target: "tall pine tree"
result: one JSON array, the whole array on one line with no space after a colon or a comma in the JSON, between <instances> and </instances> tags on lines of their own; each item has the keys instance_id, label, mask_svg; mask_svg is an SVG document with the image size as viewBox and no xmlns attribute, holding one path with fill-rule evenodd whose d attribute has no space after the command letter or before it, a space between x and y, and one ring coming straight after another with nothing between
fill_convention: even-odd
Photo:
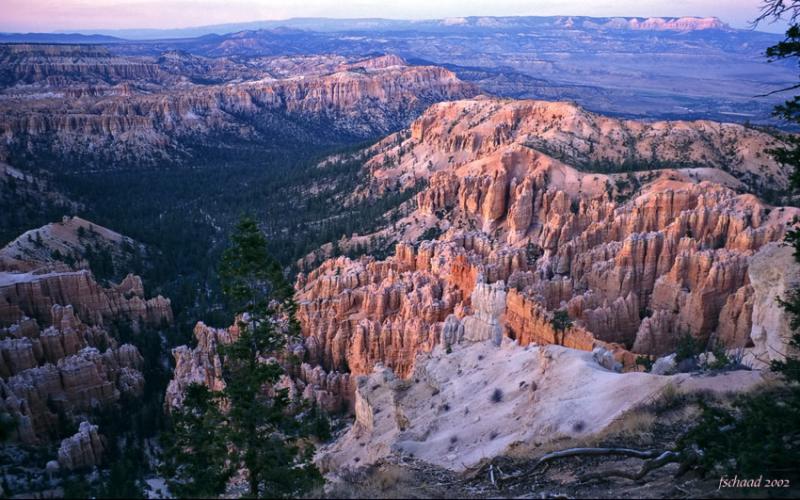
<instances>
[{"instance_id":1,"label":"tall pine tree","mask_svg":"<svg viewBox=\"0 0 800 500\"><path fill-rule=\"evenodd\" d=\"M168 461L177 475L174 483L190 496L218 495L235 469L245 469L251 497L295 497L320 484L323 479L311 460L314 448L309 438L307 418L319 418L315 413L306 411L307 405L291 400L287 389L277 387L284 371L279 361L291 359L285 348L289 339L299 333L292 296L292 289L283 276L281 267L268 253L266 240L253 219L245 217L238 224L220 264L220 280L226 297L237 314L238 339L220 349L225 387L219 394L192 388L175 419L174 438Z\"/></svg>"}]
</instances>

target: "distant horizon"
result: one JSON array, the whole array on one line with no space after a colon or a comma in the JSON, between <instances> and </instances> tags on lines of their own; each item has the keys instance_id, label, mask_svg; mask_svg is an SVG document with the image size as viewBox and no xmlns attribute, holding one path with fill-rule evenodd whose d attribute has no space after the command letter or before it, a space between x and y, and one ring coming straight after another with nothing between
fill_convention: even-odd
<instances>
[{"instance_id":1,"label":"distant horizon","mask_svg":"<svg viewBox=\"0 0 800 500\"><path fill-rule=\"evenodd\" d=\"M579 0L552 1L548 0L497 0L490 6L476 0L447 0L431 5L422 0L409 0L400 5L387 5L367 0L340 0L334 4L326 0L309 0L301 5L288 6L284 3L267 0L63 0L59 2L50 0L5 0L4 16L0 23L0 33L81 34L107 34L117 32L176 31L242 24L269 23L305 19L356 20L376 19L394 21L426 21L465 17L535 17L572 16L606 18L646 18L715 17L735 29L750 29L750 23L760 14L761 0L730 0L723 3L715 0L674 0L667 2L656 0L627 0L612 2L600 2L587 5ZM784 22L762 22L755 28L758 32L783 33L787 27Z\"/></svg>"},{"instance_id":2,"label":"distant horizon","mask_svg":"<svg viewBox=\"0 0 800 500\"><path fill-rule=\"evenodd\" d=\"M628 19L641 19L656 18L669 19L692 18L715 18L733 29L749 30L753 27L738 27L717 16L676 15L666 16L614 15L603 16L570 14L566 15L552 14L554 15L480 15L439 17L412 19L408 18L374 17L341 17L319 16L300 16L278 19L260 19L245 21L211 24L183 26L168 28L121 28L115 29L93 28L81 29L58 29L50 31L11 31L0 28L0 34L11 35L72 35L95 36L106 36L124 39L126 35L133 39L146 39L145 34L166 34L173 32L172 36L168 35L164 38L179 38L185 36L180 32L207 31L216 28L233 30L215 33L221 35L239 31L245 31L261 29L271 29L283 27L280 23L288 23L300 21L378 21L417 22L421 23L463 18L539 18L568 17L599 19L621 18ZM752 31L774 34L781 34L785 31L785 27L773 30L763 29L771 25L782 25L782 23L762 23ZM269 28L236 28L242 25L278 24Z\"/></svg>"}]
</instances>

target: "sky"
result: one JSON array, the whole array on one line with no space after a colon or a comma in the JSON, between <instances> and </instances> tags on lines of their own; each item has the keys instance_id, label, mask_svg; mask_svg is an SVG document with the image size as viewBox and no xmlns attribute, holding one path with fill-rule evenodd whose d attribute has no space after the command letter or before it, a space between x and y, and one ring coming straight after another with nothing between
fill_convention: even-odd
<instances>
[{"instance_id":1,"label":"sky","mask_svg":"<svg viewBox=\"0 0 800 500\"><path fill-rule=\"evenodd\" d=\"M604 17L609 16L716 16L735 27L745 28L758 14L763 0L493 0L406 0L399 3L373 0L73 0L0 0L0 32L23 32L82 31L145 28L166 29L262 20L286 19L293 17L323 17L346 18L376 17L402 19L421 19L489 15L580 15ZM783 25L763 23L757 28L762 31L783 32Z\"/></svg>"}]
</instances>

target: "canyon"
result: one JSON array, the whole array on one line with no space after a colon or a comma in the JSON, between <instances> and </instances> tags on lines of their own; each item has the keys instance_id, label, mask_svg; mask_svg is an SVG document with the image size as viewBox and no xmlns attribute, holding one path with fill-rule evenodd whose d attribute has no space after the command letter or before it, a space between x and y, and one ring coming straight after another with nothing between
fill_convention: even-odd
<instances>
[{"instance_id":1,"label":"canyon","mask_svg":"<svg viewBox=\"0 0 800 500\"><path fill-rule=\"evenodd\" d=\"M435 105L412 124L409 132L401 132L371 148L365 165L373 181L355 196L376 196L389 186L410 185L419 178L428 179L428 186L415 196L415 209L383 233L396 235L396 253L382 262L370 257L332 259L297 279L298 317L305 330L310 358L326 368L367 375L379 361L403 376L412 372L416 355L434 348L458 330L469 339L475 329L496 329L521 343L556 343L584 350L612 346L620 362L630 369L637 355L661 356L673 351L683 335L690 335L703 346L752 347L754 288L760 276L748 272L748 264L763 259L757 252L782 238L799 212L793 207L772 207L746 191L766 177L784 186L787 172L769 158L756 154L775 140L770 136L738 126L700 122L651 123L622 122L586 113L575 106L559 103L472 100ZM601 161L608 172L627 161L640 166L626 173L603 173L589 170ZM573 324L562 332L552 326L554 312L565 311ZM472 315L475 306L490 304L487 314ZM544 151L559 151L559 160ZM434 240L424 234L440 234Z\"/></svg>"},{"instance_id":2,"label":"canyon","mask_svg":"<svg viewBox=\"0 0 800 500\"><path fill-rule=\"evenodd\" d=\"M466 479L515 455L529 459L569 442L581 446L641 419L654 423L635 446L670 446L676 429L698 416L684 402L717 401L771 387L770 365L792 354L793 321L780 301L800 285L800 269L785 239L800 218L791 190L793 170L769 153L794 138L764 115L773 98L754 103L753 93L796 76L780 62L765 70L759 49L775 37L732 28L716 18L470 17L420 21L298 19L194 38L139 40L52 35L75 43L42 43L33 35L0 45L0 319L0 423L12 422L0 474L12 478L14 493L61 487L96 470L92 483L123 475L164 483L158 457L188 387L199 383L218 393L226 387L224 347L237 340L247 319L225 299L218 266L236 217L249 212L267 238L267 246L294 285L293 302L279 305L270 320L280 334L300 331L275 358L285 371L275 387L333 418L333 436L307 441L317 447L314 462L332 486L390 465ZM10 470L23 462L34 474Z\"/></svg>"},{"instance_id":3,"label":"canyon","mask_svg":"<svg viewBox=\"0 0 800 500\"><path fill-rule=\"evenodd\" d=\"M459 472L524 442L549 443L564 436L577 438L598 433L671 386L681 391L748 391L762 381L761 369L785 355L791 327L777 299L798 283L798 265L781 241L800 213L796 207L770 205L757 196L770 186L787 186L789 171L761 152L779 143L773 135L739 125L708 122L638 122L595 115L569 103L478 98L433 105L407 128L353 154L362 161L366 181L348 197L348 204L425 184L405 206L402 217L371 234L356 235L338 243L341 249L376 241L395 246L388 258L335 256L297 277L295 298L304 341L291 349L305 360L293 375L301 394L331 409L351 409L356 419L349 431L320 451L317 462L326 472L361 467L395 456L407 456ZM230 342L236 327L220 330L197 324L195 349L180 347L173 351L177 368L166 399L178 403L182 389L192 381L219 389L221 364L216 346ZM636 358L667 363L687 335L702 351L723 350L748 368L710 379L670 369L644 374ZM591 424L572 422L573 415L594 414ZM492 403L492 391L499 388L503 400ZM339 157L319 164L322 170L343 159ZM575 401L568 411L554 401ZM319 258L301 259L301 267Z\"/></svg>"}]
</instances>

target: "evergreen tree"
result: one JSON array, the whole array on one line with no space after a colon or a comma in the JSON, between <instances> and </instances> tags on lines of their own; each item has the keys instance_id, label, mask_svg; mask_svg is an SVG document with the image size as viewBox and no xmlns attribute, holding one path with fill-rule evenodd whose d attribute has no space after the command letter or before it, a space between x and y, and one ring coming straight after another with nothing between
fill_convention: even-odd
<instances>
[{"instance_id":1,"label":"evergreen tree","mask_svg":"<svg viewBox=\"0 0 800 500\"><path fill-rule=\"evenodd\" d=\"M164 451L167 458L167 465L163 472L169 478L168 483L171 494L181 498L196 498L213 497L222 493L228 480L233 472L226 463L227 455L226 443L222 433L224 420L218 405L218 395L213 394L207 387L199 384L192 384L187 388L182 407L172 412L172 430L164 435Z\"/></svg>"},{"instance_id":2,"label":"evergreen tree","mask_svg":"<svg viewBox=\"0 0 800 500\"><path fill-rule=\"evenodd\" d=\"M250 497L295 497L321 482L321 476L311 461L314 447L308 440L311 425L324 430L317 411L307 411L304 405L290 400L288 389L276 387L284 371L278 360L290 359L285 349L288 338L298 333L291 288L284 278L280 266L269 256L266 240L252 219L243 217L231 238L232 245L224 252L220 266L220 280L223 290L231 305L237 312L238 339L222 348L224 390L214 393L194 387L176 416L174 427L175 443L168 454L168 460L177 478L175 482L178 489L189 495L219 495L233 470L243 468L247 473Z\"/></svg>"},{"instance_id":3,"label":"evergreen tree","mask_svg":"<svg viewBox=\"0 0 800 500\"><path fill-rule=\"evenodd\" d=\"M234 449L234 457L247 470L251 496L294 496L320 480L319 473L310 462L311 446L305 442L300 422L292 413L288 390L274 387L284 372L275 357L283 355L288 336L298 333L297 325L293 318L295 308L292 299L292 289L283 276L280 266L268 253L266 240L253 219L245 217L239 223L231 238L232 246L224 252L219 270L223 293L241 314L238 325L240 330L239 339L222 349L225 360L223 372L226 387L223 393L227 406L227 432ZM289 316L288 334L279 327L277 318L281 311Z\"/></svg>"}]
</instances>

